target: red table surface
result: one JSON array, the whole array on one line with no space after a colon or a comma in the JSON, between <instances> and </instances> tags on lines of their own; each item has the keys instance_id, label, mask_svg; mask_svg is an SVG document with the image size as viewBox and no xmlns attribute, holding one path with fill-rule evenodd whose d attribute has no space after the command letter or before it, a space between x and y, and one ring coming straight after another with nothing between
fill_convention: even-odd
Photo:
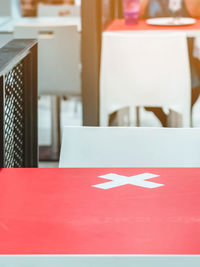
<instances>
[{"instance_id":1,"label":"red table surface","mask_svg":"<svg viewBox=\"0 0 200 267\"><path fill-rule=\"evenodd\" d=\"M83 169L1 169L0 174L0 254L79 254L181 254L200 254L200 169L154 169L150 168L144 169L128 168L110 169L106 168L96 169ZM148 172L161 176L150 180L154 182L164 184L164 186L152 189L131 185L126 185L107 190L91 187L108 181L98 176L113 173L125 176L132 176Z\"/></svg>"},{"instance_id":2,"label":"red table surface","mask_svg":"<svg viewBox=\"0 0 200 267\"><path fill-rule=\"evenodd\" d=\"M106 31L134 31L153 30L188 30L186 31L195 30L200 30L200 20L197 20L195 24L194 25L180 26L152 26L147 24L146 21L147 20L139 20L138 24L132 25L126 25L124 20L122 19L116 19L107 27Z\"/></svg>"}]
</instances>

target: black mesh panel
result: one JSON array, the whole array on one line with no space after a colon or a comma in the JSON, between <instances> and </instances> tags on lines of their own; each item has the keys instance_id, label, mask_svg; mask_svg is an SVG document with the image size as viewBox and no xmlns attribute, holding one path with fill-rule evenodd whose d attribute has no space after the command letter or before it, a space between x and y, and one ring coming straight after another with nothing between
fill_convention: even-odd
<instances>
[{"instance_id":1,"label":"black mesh panel","mask_svg":"<svg viewBox=\"0 0 200 267\"><path fill-rule=\"evenodd\" d=\"M24 87L23 66L23 62L20 62L17 66L10 71L5 77L5 115L4 119L5 123L5 130L4 134L5 140L5 168L18 167L23 167L24 163L24 157L23 153L24 145L24 102Z\"/></svg>"}]
</instances>

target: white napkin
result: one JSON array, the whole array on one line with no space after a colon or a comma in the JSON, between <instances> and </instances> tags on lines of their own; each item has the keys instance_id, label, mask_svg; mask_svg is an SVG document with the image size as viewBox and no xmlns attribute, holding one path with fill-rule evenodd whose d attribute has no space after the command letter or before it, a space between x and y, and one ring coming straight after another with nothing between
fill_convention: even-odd
<instances>
[{"instance_id":1,"label":"white napkin","mask_svg":"<svg viewBox=\"0 0 200 267\"><path fill-rule=\"evenodd\" d=\"M194 41L194 45L193 56L194 57L200 60L200 37L196 37Z\"/></svg>"}]
</instances>

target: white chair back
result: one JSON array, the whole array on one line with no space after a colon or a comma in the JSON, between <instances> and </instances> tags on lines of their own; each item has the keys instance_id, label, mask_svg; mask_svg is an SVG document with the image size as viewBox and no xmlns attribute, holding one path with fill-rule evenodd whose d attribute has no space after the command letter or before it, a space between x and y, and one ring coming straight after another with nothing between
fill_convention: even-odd
<instances>
[{"instance_id":1,"label":"white chair back","mask_svg":"<svg viewBox=\"0 0 200 267\"><path fill-rule=\"evenodd\" d=\"M38 17L42 17L51 16L49 17L58 16L80 16L81 11L80 6L76 5L58 4L60 5L44 4L38 4Z\"/></svg>"},{"instance_id":2,"label":"white chair back","mask_svg":"<svg viewBox=\"0 0 200 267\"><path fill-rule=\"evenodd\" d=\"M100 113L102 126L107 126L108 122L108 114L114 111L118 108L128 106L150 106L171 108L183 115L183 126L190 127L190 108L191 90L190 69L187 44L185 34L173 33L167 33L163 34L159 33L134 33L128 32L124 33L116 32L105 32L103 36L101 70L100 95Z\"/></svg>"},{"instance_id":3,"label":"white chair back","mask_svg":"<svg viewBox=\"0 0 200 267\"><path fill-rule=\"evenodd\" d=\"M76 96L81 94L81 84L80 61L80 38L79 34L77 30L77 26L57 25L49 25L43 26L39 24L22 24L16 25L14 32L14 38L34 38L38 39L38 86L40 95L57 95Z\"/></svg>"},{"instance_id":4,"label":"white chair back","mask_svg":"<svg viewBox=\"0 0 200 267\"><path fill-rule=\"evenodd\" d=\"M60 167L200 167L200 129L196 128L145 128L123 127L65 127L64 130L63 138L60 161Z\"/></svg>"}]
</instances>

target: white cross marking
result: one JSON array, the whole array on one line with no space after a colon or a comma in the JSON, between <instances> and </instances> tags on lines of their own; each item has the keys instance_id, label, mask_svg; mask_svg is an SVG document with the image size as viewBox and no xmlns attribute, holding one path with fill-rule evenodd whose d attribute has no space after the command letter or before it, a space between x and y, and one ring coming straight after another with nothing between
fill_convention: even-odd
<instances>
[{"instance_id":1,"label":"white cross marking","mask_svg":"<svg viewBox=\"0 0 200 267\"><path fill-rule=\"evenodd\" d=\"M156 183L148 181L145 180L159 177L159 175L155 175L150 173L146 173L134 176L129 177L125 176L123 176L111 173L106 175L100 176L98 177L110 180L112 181L108 182L92 186L97 188L104 189L109 189L125 185L133 185L151 189L159 187L164 186L163 184Z\"/></svg>"}]
</instances>

